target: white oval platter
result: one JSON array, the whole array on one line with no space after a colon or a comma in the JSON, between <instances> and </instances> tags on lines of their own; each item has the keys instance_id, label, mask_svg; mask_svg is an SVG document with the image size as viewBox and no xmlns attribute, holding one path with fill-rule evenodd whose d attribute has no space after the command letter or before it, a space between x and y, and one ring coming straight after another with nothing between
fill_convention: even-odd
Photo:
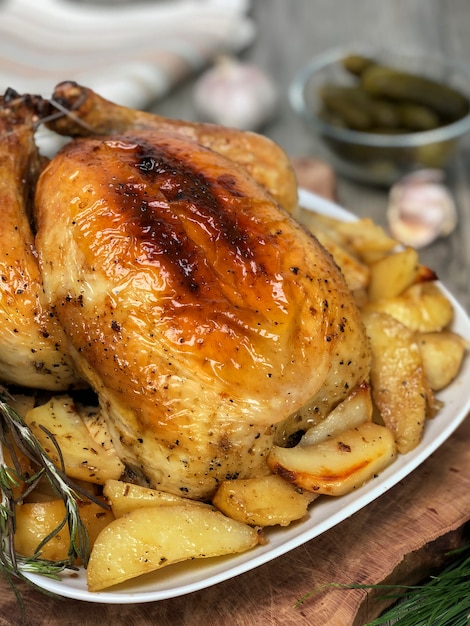
<instances>
[{"instance_id":1,"label":"white oval platter","mask_svg":"<svg viewBox=\"0 0 470 626\"><path fill-rule=\"evenodd\" d=\"M43 589L61 596L91 602L117 604L129 604L159 601L191 593L217 584L260 566L296 548L329 530L385 493L412 472L449 438L470 412L470 360L468 354L459 375L452 384L438 395L445 405L436 418L427 422L422 442L416 449L405 455L399 456L395 462L378 476L353 493L337 498L326 498L314 503L307 518L286 528L274 528L266 531L268 543L239 555L214 559L201 559L182 564L174 565L103 592L91 593L87 590L85 571L81 568L78 572L64 573L59 581L35 574L25 574L33 583ZM305 208L348 221L356 219L353 215L335 204L311 193L300 190L300 203ZM455 308L454 330L470 341L470 321L464 310L450 293L441 285Z\"/></svg>"}]
</instances>

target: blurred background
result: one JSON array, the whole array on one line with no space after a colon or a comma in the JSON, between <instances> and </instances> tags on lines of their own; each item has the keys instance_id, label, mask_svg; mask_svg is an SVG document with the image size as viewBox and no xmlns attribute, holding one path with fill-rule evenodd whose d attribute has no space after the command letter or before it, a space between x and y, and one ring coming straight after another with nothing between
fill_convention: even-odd
<instances>
[{"instance_id":1,"label":"blurred background","mask_svg":"<svg viewBox=\"0 0 470 626\"><path fill-rule=\"evenodd\" d=\"M62 80L74 79L123 104L152 111L164 116L198 121L227 113L238 116L237 123L251 125L280 144L298 165L306 165L306 173L302 171L301 184L329 197L359 216L369 216L387 228L387 208L390 202L390 188L354 181L336 170L319 137L294 111L289 100L289 88L299 70L320 54L339 47L352 50L362 44L387 48L400 53L418 53L432 65L435 54L466 68L470 63L470 4L466 0L138 0L1 0L0 8L0 87L49 94L56 83ZM422 260L433 267L466 308L470 310L470 291L467 270L470 266L470 189L470 139L466 134L459 143L456 156L445 171L445 184L457 208L457 228L448 236L438 238L420 251ZM209 70L220 62L221 58L242 63L229 77L219 71L217 78L200 85Z\"/></svg>"}]
</instances>

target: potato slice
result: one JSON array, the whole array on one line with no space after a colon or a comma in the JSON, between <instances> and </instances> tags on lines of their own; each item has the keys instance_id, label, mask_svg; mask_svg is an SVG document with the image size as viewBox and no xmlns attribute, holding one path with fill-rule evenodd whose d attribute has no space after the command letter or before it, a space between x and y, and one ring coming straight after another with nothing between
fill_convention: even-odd
<instances>
[{"instance_id":1,"label":"potato slice","mask_svg":"<svg viewBox=\"0 0 470 626\"><path fill-rule=\"evenodd\" d=\"M316 498L315 494L302 491L275 474L248 479L239 479L223 481L219 487L213 499L213 504L228 517L251 525L262 526L271 526L276 525L287 526L293 521L300 519L306 515L309 504Z\"/></svg>"},{"instance_id":2,"label":"potato slice","mask_svg":"<svg viewBox=\"0 0 470 626\"><path fill-rule=\"evenodd\" d=\"M370 387L368 384L364 383L353 390L351 394L325 417L325 418L307 430L301 439L298 445L312 445L328 438L336 436L345 430L352 428L372 419L373 408Z\"/></svg>"},{"instance_id":3,"label":"potato slice","mask_svg":"<svg viewBox=\"0 0 470 626\"><path fill-rule=\"evenodd\" d=\"M405 249L383 257L370 266L370 281L368 293L370 300L378 300L382 298L392 298L397 296L414 283L418 274L419 265L418 260L418 253L412 248L405 248Z\"/></svg>"},{"instance_id":4,"label":"potato slice","mask_svg":"<svg viewBox=\"0 0 470 626\"><path fill-rule=\"evenodd\" d=\"M362 262L355 256L349 252L346 248L340 245L326 233L319 231L316 235L319 241L334 258L344 275L349 289L354 292L358 290L367 289L370 279L370 268Z\"/></svg>"},{"instance_id":5,"label":"potato slice","mask_svg":"<svg viewBox=\"0 0 470 626\"><path fill-rule=\"evenodd\" d=\"M363 312L376 312L387 313L412 330L422 332L435 332L444 329L453 319L453 308L451 303L435 282L421 282L412 285L399 296L392 298L384 298L370 302L364 307Z\"/></svg>"},{"instance_id":6,"label":"potato slice","mask_svg":"<svg viewBox=\"0 0 470 626\"><path fill-rule=\"evenodd\" d=\"M63 500L55 500L21 504L16 509L15 549L20 554L27 557L33 557L41 541L60 525L65 516L65 506ZM79 502L80 516L88 532L90 546L93 546L97 536L114 518L112 512L90 501ZM61 531L47 542L42 549L41 558L54 561L67 559L70 540L70 534L66 525Z\"/></svg>"},{"instance_id":7,"label":"potato slice","mask_svg":"<svg viewBox=\"0 0 470 626\"><path fill-rule=\"evenodd\" d=\"M350 221L339 220L336 229L344 244L351 247L360 255L369 258L370 253L374 257L378 254L383 254L392 250L397 246L397 240L389 236L384 229L370 218L361 218L361 219Z\"/></svg>"},{"instance_id":8,"label":"potato slice","mask_svg":"<svg viewBox=\"0 0 470 626\"><path fill-rule=\"evenodd\" d=\"M60 464L59 456L49 436L41 429L42 425L54 436L61 450L67 475L71 477L103 485L110 478L118 479L123 473L124 467L113 448L106 449L95 441L81 418L80 414L72 398L64 395L53 397L46 403L28 411L24 419L35 436L40 442L56 465Z\"/></svg>"},{"instance_id":9,"label":"potato slice","mask_svg":"<svg viewBox=\"0 0 470 626\"><path fill-rule=\"evenodd\" d=\"M110 505L116 518L121 517L125 514L139 508L161 506L187 505L202 506L212 508L211 505L161 491L112 479L105 482L103 493Z\"/></svg>"},{"instance_id":10,"label":"potato slice","mask_svg":"<svg viewBox=\"0 0 470 626\"><path fill-rule=\"evenodd\" d=\"M423 333L418 335L418 344L421 352L425 374L431 388L435 391L443 389L454 380L460 370L467 346L465 340L459 335L451 331L441 331L443 332Z\"/></svg>"},{"instance_id":11,"label":"potato slice","mask_svg":"<svg viewBox=\"0 0 470 626\"><path fill-rule=\"evenodd\" d=\"M363 314L367 335L369 336L372 356L371 374L372 396L384 423L393 432L400 453L405 453L415 448L420 441L426 417L428 386L425 377L421 354L414 332L389 315L381 313Z\"/></svg>"},{"instance_id":12,"label":"potato slice","mask_svg":"<svg viewBox=\"0 0 470 626\"><path fill-rule=\"evenodd\" d=\"M291 448L274 447L268 458L268 464L271 470L297 486L315 493L336 496L344 495L361 486L393 462L396 456L396 448L393 435L387 427L370 422L366 422L356 427L345 431L339 435L313 445L298 446Z\"/></svg>"},{"instance_id":13,"label":"potato slice","mask_svg":"<svg viewBox=\"0 0 470 626\"><path fill-rule=\"evenodd\" d=\"M226 517L221 513L209 508L190 505L176 505L137 509L112 522L101 532L94 545L87 570L88 589L93 592L101 590L133 578L185 560L218 556L243 552L257 545L260 540L260 532L250 526Z\"/></svg>"},{"instance_id":14,"label":"potato slice","mask_svg":"<svg viewBox=\"0 0 470 626\"><path fill-rule=\"evenodd\" d=\"M326 216L307 210L301 210L299 219L317 236L320 232L325 232L341 246L357 256L361 260L367 263L372 262L397 247L398 243L395 239L391 238L382 227L369 218L364 218L352 221L346 221Z\"/></svg>"}]
</instances>

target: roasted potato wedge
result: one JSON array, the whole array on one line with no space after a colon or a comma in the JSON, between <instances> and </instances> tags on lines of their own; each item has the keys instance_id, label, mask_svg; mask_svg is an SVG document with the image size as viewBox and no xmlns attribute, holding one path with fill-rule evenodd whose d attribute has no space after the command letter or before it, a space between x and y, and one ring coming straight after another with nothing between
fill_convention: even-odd
<instances>
[{"instance_id":1,"label":"roasted potato wedge","mask_svg":"<svg viewBox=\"0 0 470 626\"><path fill-rule=\"evenodd\" d=\"M139 508L161 506L188 505L210 507L210 505L178 496L165 492L121 481L111 479L106 482L103 489L103 493L110 505L116 518L122 517L123 515Z\"/></svg>"},{"instance_id":2,"label":"roasted potato wedge","mask_svg":"<svg viewBox=\"0 0 470 626\"><path fill-rule=\"evenodd\" d=\"M45 428L53 435L61 450L66 472L68 476L94 483L103 484L110 478L118 479L122 474L124 467L113 448L107 448L94 440L82 419L74 402L70 396L53 396L48 402L27 412L24 419L29 427L56 465L60 467L60 461L58 453L49 436L41 427Z\"/></svg>"},{"instance_id":3,"label":"roasted potato wedge","mask_svg":"<svg viewBox=\"0 0 470 626\"><path fill-rule=\"evenodd\" d=\"M460 370L467 346L466 343L461 336L449 330L440 332L426 333L419 334L417 338L422 358L424 370L427 379L432 390L437 391L443 389L454 380Z\"/></svg>"},{"instance_id":4,"label":"roasted potato wedge","mask_svg":"<svg viewBox=\"0 0 470 626\"><path fill-rule=\"evenodd\" d=\"M362 315L370 341L372 356L371 376L372 396L384 424L393 432L399 452L405 453L415 448L420 441L426 417L428 385L425 377L421 354L414 332L406 326L388 314L376 312Z\"/></svg>"},{"instance_id":5,"label":"roasted potato wedge","mask_svg":"<svg viewBox=\"0 0 470 626\"><path fill-rule=\"evenodd\" d=\"M23 419L27 412L33 408L35 404L35 395L31 394L13 394L9 400L9 404L14 411Z\"/></svg>"},{"instance_id":6,"label":"roasted potato wedge","mask_svg":"<svg viewBox=\"0 0 470 626\"><path fill-rule=\"evenodd\" d=\"M371 218L364 218L354 221L345 221L339 220L337 225L336 230L344 246L354 251L360 259L369 264L396 248L398 243L395 239L391 238L380 225L376 224Z\"/></svg>"},{"instance_id":7,"label":"roasted potato wedge","mask_svg":"<svg viewBox=\"0 0 470 626\"><path fill-rule=\"evenodd\" d=\"M239 479L223 481L219 487L213 499L214 505L228 517L255 526L271 526L276 525L287 526L292 522L300 519L306 515L309 504L316 498L316 494L302 491L275 474L248 479Z\"/></svg>"},{"instance_id":8,"label":"roasted potato wedge","mask_svg":"<svg viewBox=\"0 0 470 626\"><path fill-rule=\"evenodd\" d=\"M51 532L61 524L66 514L64 501L56 499L42 502L32 502L19 505L16 510L15 548L18 553L27 557L33 557L36 553L39 545ZM108 524L114 520L114 516L111 511L89 501L79 502L80 517L87 529L90 545L93 546L97 536ZM70 541L70 534L66 524L58 534L45 543L40 553L41 558L54 561L67 559Z\"/></svg>"},{"instance_id":9,"label":"roasted potato wedge","mask_svg":"<svg viewBox=\"0 0 470 626\"><path fill-rule=\"evenodd\" d=\"M383 298L368 303L363 310L367 312L379 312L388 314L393 317L412 330L420 332L434 332L441 331L449 325L453 318L453 308L451 303L435 282L421 282L412 285L398 296L389 298Z\"/></svg>"},{"instance_id":10,"label":"roasted potato wedge","mask_svg":"<svg viewBox=\"0 0 470 626\"><path fill-rule=\"evenodd\" d=\"M299 443L301 445L312 445L320 442L324 440L338 435L345 430L356 427L363 423L372 419L373 409L370 386L364 383L353 390L349 396L334 409L323 419L306 431Z\"/></svg>"},{"instance_id":11,"label":"roasted potato wedge","mask_svg":"<svg viewBox=\"0 0 470 626\"><path fill-rule=\"evenodd\" d=\"M87 579L89 591L95 592L175 563L191 559L219 556L246 551L258 544L260 540L260 535L257 529L227 517L217 511L205 507L186 505L176 505L137 509L110 523L100 534L94 544L87 570Z\"/></svg>"},{"instance_id":12,"label":"roasted potato wedge","mask_svg":"<svg viewBox=\"0 0 470 626\"><path fill-rule=\"evenodd\" d=\"M385 298L392 298L397 296L414 283L418 275L419 268L418 253L412 248L409 247L402 250L385 256L378 260L370 266L370 281L368 291L369 299L373 301Z\"/></svg>"},{"instance_id":13,"label":"roasted potato wedge","mask_svg":"<svg viewBox=\"0 0 470 626\"><path fill-rule=\"evenodd\" d=\"M344 495L361 486L379 472L392 463L396 456L396 447L393 434L387 427L370 422L365 422L357 427L347 430L336 436L312 445L298 445L292 448L273 447L268 458L268 464L272 472L303 489L316 493L334 496Z\"/></svg>"},{"instance_id":14,"label":"roasted potato wedge","mask_svg":"<svg viewBox=\"0 0 470 626\"><path fill-rule=\"evenodd\" d=\"M319 231L316 235L319 241L334 258L336 262L341 269L344 275L349 288L353 292L364 289L367 290L370 280L370 268L345 248L339 245L328 233Z\"/></svg>"},{"instance_id":15,"label":"roasted potato wedge","mask_svg":"<svg viewBox=\"0 0 470 626\"><path fill-rule=\"evenodd\" d=\"M341 247L356 255L358 259L368 264L397 248L398 242L389 236L382 227L369 218L365 218L353 221L346 221L306 210L300 210L299 219L316 237L321 233L325 233Z\"/></svg>"}]
</instances>

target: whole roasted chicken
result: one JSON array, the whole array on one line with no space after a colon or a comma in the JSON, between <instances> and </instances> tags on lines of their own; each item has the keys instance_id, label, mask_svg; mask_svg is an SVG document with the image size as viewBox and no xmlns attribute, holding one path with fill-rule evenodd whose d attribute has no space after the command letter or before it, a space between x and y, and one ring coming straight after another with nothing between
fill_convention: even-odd
<instances>
[{"instance_id":1,"label":"whole roasted chicken","mask_svg":"<svg viewBox=\"0 0 470 626\"><path fill-rule=\"evenodd\" d=\"M51 103L68 113L51 126L58 132L75 136L47 165L38 180L35 199L36 245L47 302L67 339L68 354L80 376L95 390L119 456L135 474L152 486L198 499L210 498L222 479L268 474L266 459L275 440L283 442L341 401L369 375L369 350L360 316L343 277L329 253L288 214L296 207L295 183L287 157L265 137L211 126L172 121L119 107L72 83L58 86Z\"/></svg>"}]
</instances>

